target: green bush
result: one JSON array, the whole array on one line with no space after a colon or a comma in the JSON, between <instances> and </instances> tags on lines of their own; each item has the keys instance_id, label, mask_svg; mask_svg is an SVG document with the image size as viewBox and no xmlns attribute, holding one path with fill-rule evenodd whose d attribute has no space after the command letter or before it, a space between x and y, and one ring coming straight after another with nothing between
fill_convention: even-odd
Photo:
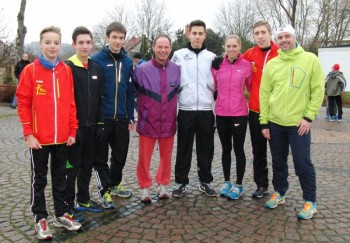
<instances>
[{"instance_id":1,"label":"green bush","mask_svg":"<svg viewBox=\"0 0 350 243\"><path fill-rule=\"evenodd\" d=\"M344 105L349 106L350 106L350 92L344 92L343 96L342 97L342 101Z\"/></svg>"},{"instance_id":2,"label":"green bush","mask_svg":"<svg viewBox=\"0 0 350 243\"><path fill-rule=\"evenodd\" d=\"M14 78L10 75L7 75L3 77L3 84L16 84L16 82Z\"/></svg>"}]
</instances>

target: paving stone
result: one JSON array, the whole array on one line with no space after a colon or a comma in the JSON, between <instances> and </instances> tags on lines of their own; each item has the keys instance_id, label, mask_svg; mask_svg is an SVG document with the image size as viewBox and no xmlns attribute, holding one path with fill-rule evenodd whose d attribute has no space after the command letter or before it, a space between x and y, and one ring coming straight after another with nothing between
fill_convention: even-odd
<instances>
[{"instance_id":1,"label":"paving stone","mask_svg":"<svg viewBox=\"0 0 350 243\"><path fill-rule=\"evenodd\" d=\"M332 242L350 242L350 208L342 202L350 202L350 196L348 191L350 167L350 108L344 108L344 118L347 123L332 123L323 119L325 112L323 107L318 118L312 124L312 138L311 155L316 170L318 207L318 212L312 220L297 220L296 215L303 205L302 193L297 176L295 174L291 155L289 155L289 189L286 195L286 203L273 210L264 209L264 205L273 192L271 185L268 196L262 199L254 199L250 196L256 187L253 180L252 156L249 130L244 147L247 161L245 177L243 181L245 193L239 200L231 201L221 197L209 198L199 192L195 148L193 155L188 190L184 197L178 199L172 198L159 201L156 195L156 184L151 186L152 205L145 205L140 202L136 170L138 154L138 137L132 133L127 163L124 171L123 186L133 191L133 196L128 199L112 197L118 209L97 213L84 213L86 219L81 232L70 232L64 229L58 229L52 226L53 205L51 189L51 177L48 175L48 185L45 191L49 214L49 225L56 242L129 242L234 242L313 242L317 241ZM0 105L0 161L2 165L0 172L0 194L5 196L0 199L0 242L30 242L37 241L34 231L34 221L29 207L30 193L30 175L29 152L25 145L20 124L15 110ZM212 170L214 178L212 185L218 191L222 185L223 179L221 160L221 145L216 132L215 137L215 149ZM93 174L90 188L92 199L98 201L96 181ZM159 160L159 151L155 151L153 159L151 173L155 174L157 161ZM268 163L270 183L272 178L271 167L271 156L268 151ZM234 182L235 174L235 158L233 155L231 174ZM172 157L172 171L174 171L176 140ZM175 188L173 172L169 192ZM11 199L16 198L15 202Z\"/></svg>"}]
</instances>

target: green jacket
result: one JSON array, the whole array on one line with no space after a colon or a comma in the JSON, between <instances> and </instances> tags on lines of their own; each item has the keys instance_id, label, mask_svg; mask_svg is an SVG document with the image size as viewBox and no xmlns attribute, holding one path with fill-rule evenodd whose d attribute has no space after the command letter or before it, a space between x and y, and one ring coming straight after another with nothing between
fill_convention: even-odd
<instances>
[{"instance_id":1,"label":"green jacket","mask_svg":"<svg viewBox=\"0 0 350 243\"><path fill-rule=\"evenodd\" d=\"M324 86L325 80L320 62L314 54L307 52L300 46L290 51L286 52L278 49L278 56L267 63L262 78L260 89L260 124L265 125L271 122L284 126L297 126L303 118L310 121L314 120L322 104L324 96Z\"/></svg>"}]
</instances>

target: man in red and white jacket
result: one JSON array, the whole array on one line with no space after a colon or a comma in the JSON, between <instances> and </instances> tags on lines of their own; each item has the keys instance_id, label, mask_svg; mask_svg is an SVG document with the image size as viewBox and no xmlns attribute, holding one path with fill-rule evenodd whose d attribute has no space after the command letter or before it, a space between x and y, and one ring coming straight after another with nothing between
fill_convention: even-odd
<instances>
[{"instance_id":1,"label":"man in red and white jacket","mask_svg":"<svg viewBox=\"0 0 350 243\"><path fill-rule=\"evenodd\" d=\"M253 197L262 198L267 192L268 184L267 151L267 140L262 136L259 118L259 92L262 75L267 62L277 56L277 50L280 48L271 40L272 36L272 32L271 27L267 21L258 21L253 26L253 36L256 46L249 49L243 54L244 58L252 63L252 82L249 100L249 124L253 154L254 180L258 188L252 194Z\"/></svg>"}]
</instances>

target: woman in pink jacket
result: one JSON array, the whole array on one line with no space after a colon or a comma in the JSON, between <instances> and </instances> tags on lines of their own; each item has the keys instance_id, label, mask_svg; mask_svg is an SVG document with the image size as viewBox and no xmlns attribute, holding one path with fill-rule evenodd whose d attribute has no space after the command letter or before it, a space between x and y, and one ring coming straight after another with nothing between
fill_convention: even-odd
<instances>
[{"instance_id":1,"label":"woman in pink jacket","mask_svg":"<svg viewBox=\"0 0 350 243\"><path fill-rule=\"evenodd\" d=\"M222 163L225 182L220 190L220 195L229 199L238 199L242 194L244 190L242 184L245 171L246 161L244 150L244 144L246 135L248 116L248 108L247 101L245 97L245 88L249 93L251 85L251 75L252 77L251 63L244 59L240 53L241 47L241 39L236 35L229 35L225 42L225 54L223 58L218 57L213 62L212 73L215 81L217 93L217 98L215 108L217 128L222 147ZM231 156L232 146L236 157L236 172L237 176L235 186L230 182Z\"/></svg>"}]
</instances>

